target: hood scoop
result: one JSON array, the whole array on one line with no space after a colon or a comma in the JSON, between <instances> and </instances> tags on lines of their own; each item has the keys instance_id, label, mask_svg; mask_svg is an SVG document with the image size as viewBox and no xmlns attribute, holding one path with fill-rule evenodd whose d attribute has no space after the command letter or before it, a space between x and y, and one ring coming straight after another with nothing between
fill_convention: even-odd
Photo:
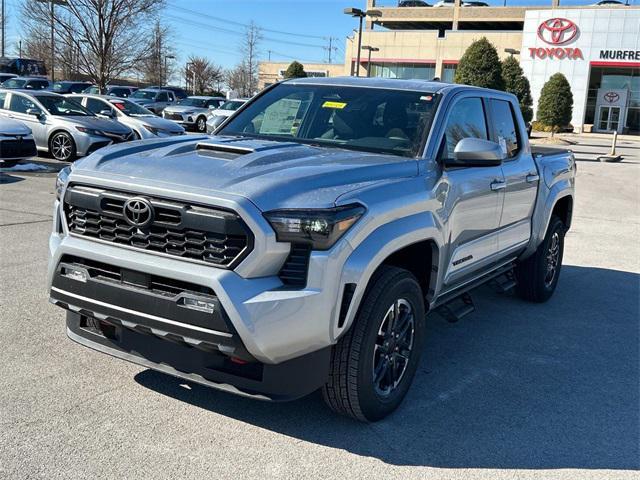
<instances>
[{"instance_id":1,"label":"hood scoop","mask_svg":"<svg viewBox=\"0 0 640 480\"><path fill-rule=\"evenodd\" d=\"M221 143L200 142L196 146L196 151L204 151L225 153L229 154L244 155L256 152L256 150L252 148L240 146Z\"/></svg>"}]
</instances>

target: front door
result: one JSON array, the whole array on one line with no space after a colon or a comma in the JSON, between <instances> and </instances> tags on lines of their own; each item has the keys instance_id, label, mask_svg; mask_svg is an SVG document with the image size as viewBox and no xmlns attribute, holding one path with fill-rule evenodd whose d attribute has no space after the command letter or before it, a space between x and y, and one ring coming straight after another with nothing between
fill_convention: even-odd
<instances>
[{"instance_id":1,"label":"front door","mask_svg":"<svg viewBox=\"0 0 640 480\"><path fill-rule=\"evenodd\" d=\"M443 223L449 227L447 232L448 250L445 254L447 264L443 280L446 289L452 288L470 274L491 264L497 253L499 227L504 195L505 182L501 166L489 166L487 167L468 167L446 168L436 189L443 192L444 204L439 214ZM439 155L440 164L443 165L445 159L452 158L456 144L464 138L471 137L489 139L484 103L480 97L464 96L456 101L449 111Z\"/></svg>"},{"instance_id":2,"label":"front door","mask_svg":"<svg viewBox=\"0 0 640 480\"><path fill-rule=\"evenodd\" d=\"M619 131L621 115L621 107L605 106L601 106L599 110L599 117L598 130L603 131Z\"/></svg>"}]
</instances>

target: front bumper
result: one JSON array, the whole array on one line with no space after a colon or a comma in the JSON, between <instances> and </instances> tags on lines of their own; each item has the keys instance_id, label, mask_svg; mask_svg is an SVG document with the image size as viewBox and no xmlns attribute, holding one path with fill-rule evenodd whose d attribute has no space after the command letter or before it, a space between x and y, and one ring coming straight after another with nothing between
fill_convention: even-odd
<instances>
[{"instance_id":1,"label":"front bumper","mask_svg":"<svg viewBox=\"0 0 640 480\"><path fill-rule=\"evenodd\" d=\"M108 323L91 321L89 317L71 311L67 313L67 333L70 339L95 350L159 371L181 378L235 394L263 400L282 401L293 400L311 393L325 383L328 375L330 347L275 365L256 363L239 364L232 361L228 357L215 352L197 349L177 342L168 342L160 338L143 334L122 326L114 326Z\"/></svg>"}]
</instances>

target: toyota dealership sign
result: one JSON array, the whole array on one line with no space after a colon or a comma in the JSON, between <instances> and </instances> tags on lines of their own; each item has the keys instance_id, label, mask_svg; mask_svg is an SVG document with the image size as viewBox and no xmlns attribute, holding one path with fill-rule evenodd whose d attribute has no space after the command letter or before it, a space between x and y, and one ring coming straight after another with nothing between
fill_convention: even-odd
<instances>
[{"instance_id":1,"label":"toyota dealership sign","mask_svg":"<svg viewBox=\"0 0 640 480\"><path fill-rule=\"evenodd\" d=\"M540 23L537 30L537 37L549 46L543 47L529 47L529 50L531 58L548 59L583 59L584 57L580 48L565 46L575 41L579 34L579 29L575 22L568 19L556 17L547 19Z\"/></svg>"}]
</instances>

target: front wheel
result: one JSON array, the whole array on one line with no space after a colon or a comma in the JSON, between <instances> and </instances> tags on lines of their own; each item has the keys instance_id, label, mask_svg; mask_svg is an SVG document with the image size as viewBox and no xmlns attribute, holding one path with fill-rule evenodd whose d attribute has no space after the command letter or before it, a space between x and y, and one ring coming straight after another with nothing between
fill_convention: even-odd
<instances>
[{"instance_id":1,"label":"front wheel","mask_svg":"<svg viewBox=\"0 0 640 480\"><path fill-rule=\"evenodd\" d=\"M527 258L516 267L517 287L518 294L525 300L542 303L547 301L553 294L557 285L562 264L564 246L565 226L561 219L555 215L551 217L547 232L543 241L539 246L534 254Z\"/></svg>"},{"instance_id":2,"label":"front wheel","mask_svg":"<svg viewBox=\"0 0 640 480\"><path fill-rule=\"evenodd\" d=\"M404 269L384 265L373 278L354 322L350 329L333 348L329 379L322 390L325 402L336 412L361 421L377 421L392 413L401 403L412 382L422 350L424 334L424 305L421 288L413 275Z\"/></svg>"},{"instance_id":3,"label":"front wheel","mask_svg":"<svg viewBox=\"0 0 640 480\"><path fill-rule=\"evenodd\" d=\"M73 161L76 157L76 145L71 135L65 132L57 132L49 139L49 151L54 158L59 161Z\"/></svg>"},{"instance_id":4,"label":"front wheel","mask_svg":"<svg viewBox=\"0 0 640 480\"><path fill-rule=\"evenodd\" d=\"M206 117L197 117L196 126L196 128L197 132L202 133L206 133L207 128L206 121Z\"/></svg>"}]
</instances>

